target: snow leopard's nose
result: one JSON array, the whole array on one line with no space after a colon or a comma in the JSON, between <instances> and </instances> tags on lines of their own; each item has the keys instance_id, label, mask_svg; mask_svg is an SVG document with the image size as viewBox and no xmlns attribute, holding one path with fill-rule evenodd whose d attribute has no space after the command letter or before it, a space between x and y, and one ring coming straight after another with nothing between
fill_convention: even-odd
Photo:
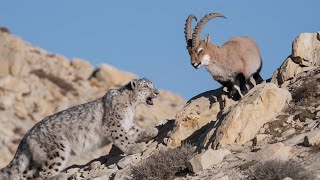
<instances>
[{"instance_id":1,"label":"snow leopard's nose","mask_svg":"<svg viewBox=\"0 0 320 180\"><path fill-rule=\"evenodd\" d=\"M160 94L158 90L156 88L153 93L157 96Z\"/></svg>"}]
</instances>

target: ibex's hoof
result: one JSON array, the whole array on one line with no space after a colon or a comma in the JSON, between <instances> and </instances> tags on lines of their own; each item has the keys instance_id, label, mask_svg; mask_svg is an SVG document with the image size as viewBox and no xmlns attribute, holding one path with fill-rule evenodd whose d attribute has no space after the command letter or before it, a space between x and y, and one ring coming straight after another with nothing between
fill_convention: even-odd
<instances>
[{"instance_id":1,"label":"ibex's hoof","mask_svg":"<svg viewBox=\"0 0 320 180\"><path fill-rule=\"evenodd\" d=\"M239 92L235 89L234 89L230 91L228 97L236 101L239 101L241 98L241 96Z\"/></svg>"}]
</instances>

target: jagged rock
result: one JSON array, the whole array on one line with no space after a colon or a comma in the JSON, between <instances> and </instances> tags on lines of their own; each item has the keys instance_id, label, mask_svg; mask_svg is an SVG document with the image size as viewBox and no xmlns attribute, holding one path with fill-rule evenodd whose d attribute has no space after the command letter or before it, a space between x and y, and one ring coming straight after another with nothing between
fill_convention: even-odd
<instances>
[{"instance_id":1,"label":"jagged rock","mask_svg":"<svg viewBox=\"0 0 320 180\"><path fill-rule=\"evenodd\" d=\"M207 133L213 136L212 137L208 136L204 140L202 144L207 148L213 139L213 148L223 147L229 144L244 144L254 138L264 124L273 120L289 102L291 99L291 94L286 90L279 88L275 85L271 83L267 83L265 84L261 84L257 86L253 89L238 103L231 107L222 114L224 114L219 121L221 124L216 124L217 129L213 128L213 129Z\"/></svg>"},{"instance_id":2,"label":"jagged rock","mask_svg":"<svg viewBox=\"0 0 320 180\"><path fill-rule=\"evenodd\" d=\"M152 143L148 145L147 149L143 152L142 157L144 159L150 156L154 151L157 147L158 146L158 142L154 141L156 142L152 142Z\"/></svg>"},{"instance_id":3,"label":"jagged rock","mask_svg":"<svg viewBox=\"0 0 320 180\"><path fill-rule=\"evenodd\" d=\"M96 71L95 73L95 77L99 80L104 82L103 83L111 84L117 87L120 86L125 83L130 81L132 79L136 78L136 76L134 74L126 72L121 71L116 68L106 64L102 64Z\"/></svg>"},{"instance_id":4,"label":"jagged rock","mask_svg":"<svg viewBox=\"0 0 320 180\"><path fill-rule=\"evenodd\" d=\"M291 128L281 133L282 138L283 137L287 137L292 135L296 133L296 132L295 128Z\"/></svg>"},{"instance_id":5,"label":"jagged rock","mask_svg":"<svg viewBox=\"0 0 320 180\"><path fill-rule=\"evenodd\" d=\"M122 169L129 165L134 165L142 160L141 154L139 153L137 154L135 154L127 156L123 158L118 162L117 163L118 166Z\"/></svg>"},{"instance_id":6,"label":"jagged rock","mask_svg":"<svg viewBox=\"0 0 320 180\"><path fill-rule=\"evenodd\" d=\"M74 69L74 71L76 78L84 79L85 80L89 78L92 74L94 70L94 68L91 64L84 60L77 59L73 59L71 62L71 65Z\"/></svg>"},{"instance_id":7,"label":"jagged rock","mask_svg":"<svg viewBox=\"0 0 320 180\"><path fill-rule=\"evenodd\" d=\"M300 134L288 140L284 141L284 144L289 145L293 145L302 144L306 141L308 141L306 145L312 146L319 145L320 143L320 130L319 129L309 132Z\"/></svg>"},{"instance_id":8,"label":"jagged rock","mask_svg":"<svg viewBox=\"0 0 320 180\"><path fill-rule=\"evenodd\" d=\"M306 169L312 172L316 172L317 174L317 180L320 179L320 172L319 174L320 165L319 161L320 157L320 152L318 148L318 152L313 154L311 154L308 156L304 158L304 162L303 164L305 165Z\"/></svg>"},{"instance_id":9,"label":"jagged rock","mask_svg":"<svg viewBox=\"0 0 320 180\"><path fill-rule=\"evenodd\" d=\"M137 111L135 118L136 121L139 126L145 128L165 123L167 120L174 119L178 109L180 109L185 102L185 100L176 95L172 94L167 91L161 90L159 96L155 99L154 104L152 107L142 106L138 106L136 111ZM172 109L177 109L173 112ZM151 112L158 112L156 113L149 113Z\"/></svg>"},{"instance_id":10,"label":"jagged rock","mask_svg":"<svg viewBox=\"0 0 320 180\"><path fill-rule=\"evenodd\" d=\"M268 134L258 134L255 138L256 143L260 143L261 142L269 136Z\"/></svg>"},{"instance_id":11,"label":"jagged rock","mask_svg":"<svg viewBox=\"0 0 320 180\"><path fill-rule=\"evenodd\" d=\"M292 53L276 71L272 74L271 82L275 83L280 85L286 81L294 77L298 74L302 72L311 70L316 66L320 66L320 37L319 33L302 33L296 38L292 44L293 50L292 48Z\"/></svg>"},{"instance_id":12,"label":"jagged rock","mask_svg":"<svg viewBox=\"0 0 320 180\"><path fill-rule=\"evenodd\" d=\"M0 87L3 87L4 90L13 92L17 94L21 94L28 93L31 91L29 86L27 82L21 79L17 79L12 76L6 76L0 79Z\"/></svg>"},{"instance_id":13,"label":"jagged rock","mask_svg":"<svg viewBox=\"0 0 320 180\"><path fill-rule=\"evenodd\" d=\"M0 65L1 63L0 70L0 77L6 76L9 75L9 61L6 59L4 59L0 57Z\"/></svg>"},{"instance_id":14,"label":"jagged rock","mask_svg":"<svg viewBox=\"0 0 320 180\"><path fill-rule=\"evenodd\" d=\"M98 178L102 180L109 180L113 173L114 175L114 173L119 170L117 168L113 169L111 169L107 168L102 165L100 166L92 169L89 167L76 168L69 170L65 173L61 173L64 175L65 179L75 180L79 180L94 179Z\"/></svg>"},{"instance_id":15,"label":"jagged rock","mask_svg":"<svg viewBox=\"0 0 320 180\"><path fill-rule=\"evenodd\" d=\"M210 148L211 149L206 150L203 152L199 154L198 154L187 162L187 165L188 169L194 173L198 173L214 165L221 163L224 157L232 152L228 151L230 150L224 149L214 150Z\"/></svg>"},{"instance_id":16,"label":"jagged rock","mask_svg":"<svg viewBox=\"0 0 320 180\"><path fill-rule=\"evenodd\" d=\"M271 79L271 83L272 82L276 84L281 84L288 80L289 79L304 71L306 71L312 68L313 67L303 67L293 61L292 60L289 56L280 67L274 73Z\"/></svg>"},{"instance_id":17,"label":"jagged rock","mask_svg":"<svg viewBox=\"0 0 320 180\"><path fill-rule=\"evenodd\" d=\"M287 146L282 143L275 143L277 144L266 145L268 146L264 147L260 150L254 154L246 158L246 161L251 162L251 161L262 162L270 160L280 160L287 161L291 159L294 155L291 152L292 148L291 146Z\"/></svg>"},{"instance_id":18,"label":"jagged rock","mask_svg":"<svg viewBox=\"0 0 320 180\"><path fill-rule=\"evenodd\" d=\"M219 112L235 103L232 99L228 98L226 94L223 93L223 89L221 88L219 89L205 92L196 96L189 100L182 110L177 113L176 118L175 126L173 130L169 136L168 143L167 142L168 147L175 148L181 146L181 142L190 136L202 127L212 121L215 121L218 117Z\"/></svg>"},{"instance_id":19,"label":"jagged rock","mask_svg":"<svg viewBox=\"0 0 320 180\"><path fill-rule=\"evenodd\" d=\"M293 45L292 57L295 62L301 64L299 65L308 66L320 66L320 33L318 32L316 33L302 33L294 40Z\"/></svg>"},{"instance_id":20,"label":"jagged rock","mask_svg":"<svg viewBox=\"0 0 320 180\"><path fill-rule=\"evenodd\" d=\"M292 180L292 178L288 177L285 178L281 180Z\"/></svg>"},{"instance_id":21,"label":"jagged rock","mask_svg":"<svg viewBox=\"0 0 320 180\"><path fill-rule=\"evenodd\" d=\"M226 174L225 176L220 177L216 180L229 180L229 178Z\"/></svg>"}]
</instances>

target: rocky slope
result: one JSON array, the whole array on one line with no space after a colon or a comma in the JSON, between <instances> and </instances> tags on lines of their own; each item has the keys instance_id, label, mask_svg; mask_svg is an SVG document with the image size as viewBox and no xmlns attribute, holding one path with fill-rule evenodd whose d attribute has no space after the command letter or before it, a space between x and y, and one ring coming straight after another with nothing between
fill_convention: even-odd
<instances>
[{"instance_id":1,"label":"rocky slope","mask_svg":"<svg viewBox=\"0 0 320 180\"><path fill-rule=\"evenodd\" d=\"M94 160L86 165L68 169L65 174L72 179L82 179L98 177L105 179L178 179L183 180L212 179L225 180L232 179L236 180L241 179L297 179L301 180L320 179L320 165L319 161L320 155L320 111L320 33L303 33L297 37L293 43L292 53L267 82L258 85L253 89L238 102L229 99L222 88L202 93L188 101L182 109L176 114L176 118L159 127L160 132L155 141L149 142L147 150L142 153L128 156L118 155L111 155ZM191 144L190 152L196 149L196 154L188 154L184 143ZM181 161L185 156L193 158ZM173 148L177 151L169 150Z\"/></svg>"},{"instance_id":2,"label":"rocky slope","mask_svg":"<svg viewBox=\"0 0 320 180\"><path fill-rule=\"evenodd\" d=\"M0 155L0 167L3 167L10 162L23 135L36 123L45 117L74 105L82 103L99 98L110 88L117 88L137 76L133 74L121 71L107 64L102 64L97 68L85 61L80 59L68 59L60 55L47 52L42 49L29 44L23 41L2 28L0 31ZM160 96L155 100L155 104L152 108L139 107L135 119L142 126L152 126L156 124L160 124L168 119L173 119L176 113L185 102L182 98L167 91L161 91ZM79 158L72 162L85 163L94 158L100 157L108 151L107 148L98 151L84 157Z\"/></svg>"},{"instance_id":3,"label":"rocky slope","mask_svg":"<svg viewBox=\"0 0 320 180\"><path fill-rule=\"evenodd\" d=\"M171 120L159 126L159 136L154 140L149 142L146 150L142 153L126 156L114 149L107 155L94 159L83 165L79 163L68 168L63 174L70 179L88 179L92 178L107 179L209 179L227 180L232 179L320 179L320 45L320 33L303 33L294 40L291 54L275 72L271 78L253 89L238 102L229 99L222 88L205 92L191 99L186 103L179 98L169 93L163 93L155 109L147 110L151 116L144 117L145 113L138 115L135 119L145 125L160 124L166 120ZM26 44L17 38L2 32L1 36L5 41L0 42L0 62L7 62L6 68L0 68L0 74L3 74L0 80L1 114L1 152L11 155L24 132L41 117L74 104L93 98L112 86L116 87L128 79L132 78L132 74L125 74L106 65L96 69L83 61L67 61L59 55L49 55L41 50ZM122 74L125 80L122 81L111 77L109 72ZM77 75L80 68L82 72L89 71L85 77L83 73ZM24 50L17 48L17 44L23 44ZM3 161L8 161L4 156ZM33 49L37 49L36 55Z\"/></svg>"}]
</instances>

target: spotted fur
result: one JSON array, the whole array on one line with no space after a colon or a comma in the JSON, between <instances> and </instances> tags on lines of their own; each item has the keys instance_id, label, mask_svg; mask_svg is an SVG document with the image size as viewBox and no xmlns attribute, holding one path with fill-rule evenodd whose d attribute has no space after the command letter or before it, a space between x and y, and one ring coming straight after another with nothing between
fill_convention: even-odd
<instances>
[{"instance_id":1,"label":"spotted fur","mask_svg":"<svg viewBox=\"0 0 320 180\"><path fill-rule=\"evenodd\" d=\"M135 109L139 104L153 105L152 99L157 97L159 92L154 86L152 82L146 79L135 79L118 89L110 90L101 98L94 101L72 107L45 118L28 131L22 140L11 163L0 171L0 180L23 179L28 179L38 177L45 179L67 179L58 173L64 169L71 154L75 154L79 155L106 145L112 143L126 154L132 154L142 152L146 144L142 141L147 141L156 136L158 132L156 128L143 129L134 124L133 120Z\"/></svg>"}]
</instances>

